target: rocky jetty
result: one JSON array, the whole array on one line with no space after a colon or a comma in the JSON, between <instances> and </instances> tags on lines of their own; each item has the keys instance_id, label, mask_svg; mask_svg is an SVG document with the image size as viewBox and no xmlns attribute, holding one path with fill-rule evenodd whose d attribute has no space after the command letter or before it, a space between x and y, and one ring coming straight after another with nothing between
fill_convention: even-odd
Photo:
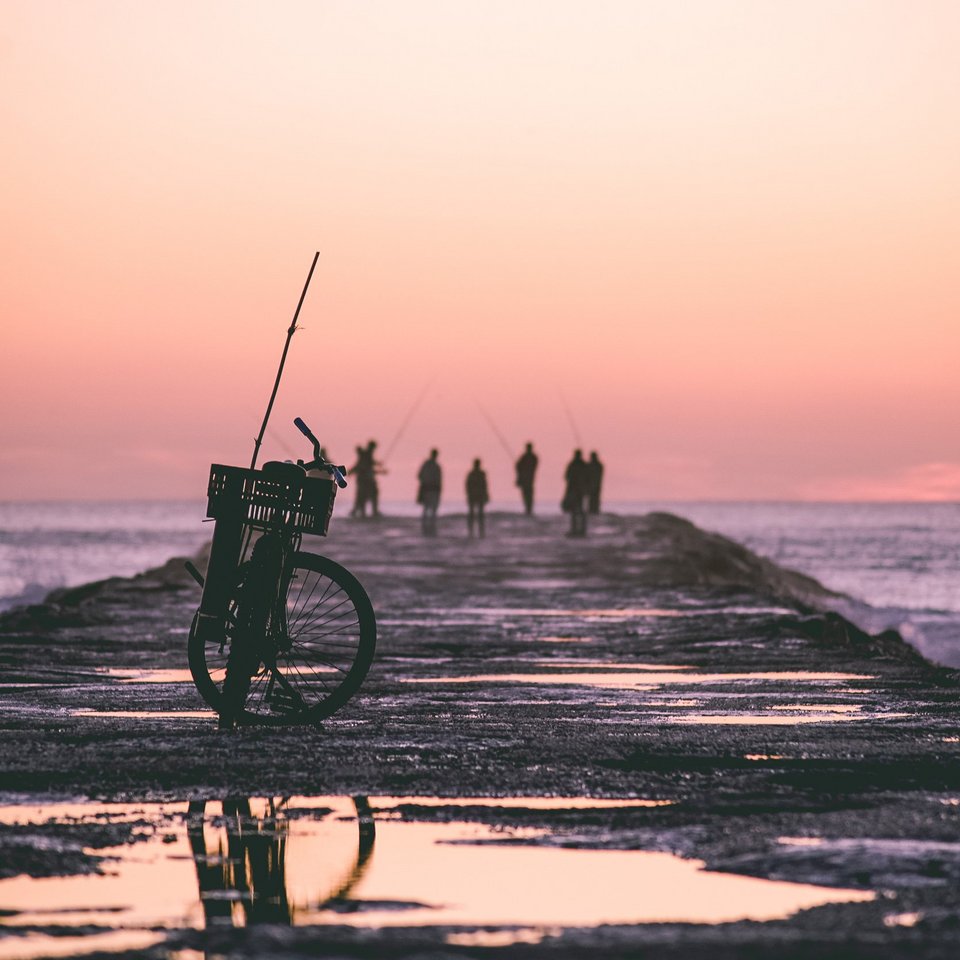
<instances>
[{"instance_id":1,"label":"rocky jetty","mask_svg":"<svg viewBox=\"0 0 960 960\"><path fill-rule=\"evenodd\" d=\"M247 729L223 736L184 672L186 633L200 593L176 560L143 575L56 592L43 603L1 616L0 783L7 803L60 796L147 800L250 796L597 798L652 801L613 813L488 806L405 805L395 812L403 822L435 823L458 817L497 828L520 824L537 830L520 842L589 850L657 850L704 862L712 871L854 889L865 896L794 913L781 921L561 927L541 936L535 952L558 956L625 956L653 947L668 955L724 957L786 952L792 956L945 956L960 944L954 879L960 866L960 742L957 675L927 662L895 633L871 635L839 612L852 601L675 516L659 513L640 517L602 516L585 541L565 538L562 518L489 517L487 540L468 540L463 517L443 517L438 538L422 539L415 519L335 520L330 538L303 544L351 568L370 592L379 620L378 658L360 694L320 728ZM340 904L335 925L168 930L151 949L158 958L177 948L243 955L447 956L471 953L466 933L441 926L363 928L360 907ZM58 861L42 831L0 831L0 854L17 848L18 872L82 871L75 855ZM531 948L500 933L484 950L529 956Z\"/></svg>"}]
</instances>

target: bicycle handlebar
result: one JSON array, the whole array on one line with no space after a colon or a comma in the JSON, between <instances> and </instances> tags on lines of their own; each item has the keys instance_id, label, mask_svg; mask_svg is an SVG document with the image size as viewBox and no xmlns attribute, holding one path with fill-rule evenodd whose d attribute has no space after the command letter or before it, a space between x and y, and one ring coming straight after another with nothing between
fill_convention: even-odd
<instances>
[{"instance_id":1,"label":"bicycle handlebar","mask_svg":"<svg viewBox=\"0 0 960 960\"><path fill-rule=\"evenodd\" d=\"M302 465L307 469L322 469L330 473L338 486L342 489L347 487L347 481L342 470L337 466L325 460L320 454L321 448L320 443L306 424L300 417L296 417L293 422L297 429L313 444L314 460Z\"/></svg>"}]
</instances>

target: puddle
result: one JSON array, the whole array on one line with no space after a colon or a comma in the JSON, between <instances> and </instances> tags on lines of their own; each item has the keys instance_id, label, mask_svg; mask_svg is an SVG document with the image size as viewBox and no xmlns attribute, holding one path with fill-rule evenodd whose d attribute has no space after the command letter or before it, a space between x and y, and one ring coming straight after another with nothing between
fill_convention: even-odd
<instances>
[{"instance_id":1,"label":"puddle","mask_svg":"<svg viewBox=\"0 0 960 960\"><path fill-rule=\"evenodd\" d=\"M200 711L180 710L158 711L136 710L103 710L80 709L71 711L71 716L84 717L154 719L210 719L216 716L212 710Z\"/></svg>"},{"instance_id":2,"label":"puddle","mask_svg":"<svg viewBox=\"0 0 960 960\"><path fill-rule=\"evenodd\" d=\"M924 915L922 911L912 912L885 915L883 919L884 926L889 928L898 927L912 927L922 920Z\"/></svg>"},{"instance_id":3,"label":"puddle","mask_svg":"<svg viewBox=\"0 0 960 960\"><path fill-rule=\"evenodd\" d=\"M575 685L609 689L651 689L662 685L707 684L778 681L785 682L839 682L851 680L869 680L875 678L863 675L841 673L796 671L792 672L706 673L663 672L663 665L632 665L626 670L619 664L616 672L598 673L546 673L473 675L461 677L403 678L401 682L410 683L453 684L482 683L490 684L515 683L546 685ZM595 665L589 662L570 661L581 667Z\"/></svg>"},{"instance_id":4,"label":"puddle","mask_svg":"<svg viewBox=\"0 0 960 960\"><path fill-rule=\"evenodd\" d=\"M176 669L148 668L140 669L104 668L96 672L100 674L123 683L193 683L193 679L189 669Z\"/></svg>"},{"instance_id":5,"label":"puddle","mask_svg":"<svg viewBox=\"0 0 960 960\"><path fill-rule=\"evenodd\" d=\"M857 705L823 704L799 704L797 705L774 705L770 709L785 711L801 711L805 713L854 713L859 711L863 708Z\"/></svg>"},{"instance_id":6,"label":"puddle","mask_svg":"<svg viewBox=\"0 0 960 960\"><path fill-rule=\"evenodd\" d=\"M535 945L540 944L545 936L556 936L562 933L562 928L558 927L542 928L517 928L502 930L478 930L448 934L445 939L448 944L456 946L475 947L503 947L518 944L526 944Z\"/></svg>"},{"instance_id":7,"label":"puddle","mask_svg":"<svg viewBox=\"0 0 960 960\"><path fill-rule=\"evenodd\" d=\"M392 809L404 805L411 805L427 807L484 807L510 809L567 810L619 809L629 807L656 807L673 805L673 800L627 799L597 799L582 797L521 797L499 798L466 798L416 797L409 797L371 798L370 803L372 809L376 811Z\"/></svg>"},{"instance_id":8,"label":"puddle","mask_svg":"<svg viewBox=\"0 0 960 960\"><path fill-rule=\"evenodd\" d=\"M532 658L523 662L548 667L572 667L580 669L596 669L609 672L612 662L608 660L592 660L576 657L553 656L549 657ZM632 662L614 664L618 672L640 671L645 672L668 672L687 671L694 668L688 665L684 665L657 663ZM516 658L511 658L512 662L516 662Z\"/></svg>"},{"instance_id":9,"label":"puddle","mask_svg":"<svg viewBox=\"0 0 960 960\"><path fill-rule=\"evenodd\" d=\"M720 606L711 605L687 607L678 611L678 615L685 616L708 616L719 615L723 616L742 615L766 615L785 616L794 615L796 611L786 607L758 605L754 606L738 605Z\"/></svg>"},{"instance_id":10,"label":"puddle","mask_svg":"<svg viewBox=\"0 0 960 960\"><path fill-rule=\"evenodd\" d=\"M889 719L907 717L907 713L894 713L853 715L830 712L828 713L799 713L791 715L761 714L689 714L684 716L660 718L660 722L681 725L701 724L706 725L725 725L788 726L815 723L833 723L868 720L881 721Z\"/></svg>"},{"instance_id":11,"label":"puddle","mask_svg":"<svg viewBox=\"0 0 960 960\"><path fill-rule=\"evenodd\" d=\"M165 684L180 683L193 684L193 679L189 669L146 668L141 669L105 668L96 671L99 675L118 682L128 684ZM301 665L298 669L298 673L303 676L325 676L336 671L334 667L309 667Z\"/></svg>"},{"instance_id":12,"label":"puddle","mask_svg":"<svg viewBox=\"0 0 960 960\"><path fill-rule=\"evenodd\" d=\"M22 876L0 881L0 928L99 926L98 937L116 936L116 949L140 937L144 946L164 928L230 926L266 923L283 925L346 924L357 927L455 925L467 928L510 927L515 929L451 932L449 941L463 946L536 941L567 926L677 922L706 924L780 919L819 904L870 901L875 894L705 871L703 863L660 852L576 849L535 844L546 830L468 822L466 814L446 822L413 822L396 818L401 803L463 810L468 806L538 809L582 809L656 805L667 801L566 798L469 798L395 797L353 798L322 796L281 799L258 798L157 804L65 803L0 807L0 822L43 823L50 819L80 824L106 819L145 820L151 826L136 843L91 851L110 858L105 873L34 879ZM30 934L0 943L0 956L24 958L86 951L105 942L63 930L64 936Z\"/></svg>"},{"instance_id":13,"label":"puddle","mask_svg":"<svg viewBox=\"0 0 960 960\"><path fill-rule=\"evenodd\" d=\"M568 579L545 579L512 579L503 581L500 585L502 588L539 590L576 589L581 585L576 581Z\"/></svg>"},{"instance_id":14,"label":"puddle","mask_svg":"<svg viewBox=\"0 0 960 960\"><path fill-rule=\"evenodd\" d=\"M456 608L439 608L429 611L436 618L442 618L445 623L447 615L482 617L537 617L554 618L561 617L591 619L622 619L636 617L676 617L681 615L681 611L671 609L639 607L621 608L585 608L577 609L505 607L458 607Z\"/></svg>"},{"instance_id":15,"label":"puddle","mask_svg":"<svg viewBox=\"0 0 960 960\"><path fill-rule=\"evenodd\" d=\"M906 713L886 713L864 712L860 705L824 704L797 704L783 705L779 704L769 706L770 712L705 713L663 718L662 722L676 724L735 725L788 725L866 720L882 720L907 716ZM757 759L775 759L769 756L757 755ZM755 758L749 755L747 759Z\"/></svg>"},{"instance_id":16,"label":"puddle","mask_svg":"<svg viewBox=\"0 0 960 960\"><path fill-rule=\"evenodd\" d=\"M75 957L78 949L86 953L101 952L106 954L124 951L141 951L163 941L163 935L154 932L121 929L105 933L94 933L80 938L68 936L63 937L40 934L29 934L22 938L12 937L0 941L0 960L27 960L32 957Z\"/></svg>"},{"instance_id":17,"label":"puddle","mask_svg":"<svg viewBox=\"0 0 960 960\"><path fill-rule=\"evenodd\" d=\"M566 644L567 643L586 643L593 642L596 638L587 636L546 636L533 638L536 642Z\"/></svg>"}]
</instances>

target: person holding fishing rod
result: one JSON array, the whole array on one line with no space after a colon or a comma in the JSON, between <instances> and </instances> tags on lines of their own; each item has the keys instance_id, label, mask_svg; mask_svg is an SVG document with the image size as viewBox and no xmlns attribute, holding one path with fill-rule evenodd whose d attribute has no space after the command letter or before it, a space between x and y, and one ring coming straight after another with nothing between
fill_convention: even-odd
<instances>
[{"instance_id":1,"label":"person holding fishing rod","mask_svg":"<svg viewBox=\"0 0 960 960\"><path fill-rule=\"evenodd\" d=\"M356 484L356 497L354 506L351 512L352 517L365 517L367 504L371 505L371 515L375 518L380 517L379 504L379 489L376 477L386 472L385 468L375 457L376 441L372 440L365 446L356 446L357 460L349 472L355 476Z\"/></svg>"},{"instance_id":2,"label":"person holding fishing rod","mask_svg":"<svg viewBox=\"0 0 960 960\"><path fill-rule=\"evenodd\" d=\"M437 514L441 491L442 481L442 472L438 460L438 449L432 449L429 457L422 465L418 473L419 486L416 502L422 506L422 532L424 536L435 536L437 531Z\"/></svg>"},{"instance_id":3,"label":"person holding fishing rod","mask_svg":"<svg viewBox=\"0 0 960 960\"><path fill-rule=\"evenodd\" d=\"M587 516L584 507L584 502L588 494L589 482L589 466L583 458L582 451L577 449L566 469L564 477L566 485L564 496L561 505L564 512L570 514L571 524L570 529L567 535L571 537L579 537L586 536Z\"/></svg>"},{"instance_id":4,"label":"person holding fishing rod","mask_svg":"<svg viewBox=\"0 0 960 960\"><path fill-rule=\"evenodd\" d=\"M516 462L515 466L516 476L516 486L520 489L523 502L525 515L530 517L533 513L534 491L534 480L538 464L538 458L533 449L533 444L528 442L524 452Z\"/></svg>"}]
</instances>

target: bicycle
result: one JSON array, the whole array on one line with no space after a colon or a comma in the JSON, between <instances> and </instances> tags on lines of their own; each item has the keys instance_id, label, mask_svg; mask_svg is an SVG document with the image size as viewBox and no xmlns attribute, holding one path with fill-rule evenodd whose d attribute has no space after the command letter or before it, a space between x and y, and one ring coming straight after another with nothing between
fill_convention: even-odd
<instances>
[{"instance_id":1,"label":"bicycle","mask_svg":"<svg viewBox=\"0 0 960 960\"><path fill-rule=\"evenodd\" d=\"M204 590L188 636L188 659L191 675L202 698L219 714L221 727L250 724L277 725L315 723L332 715L358 691L372 663L376 644L376 619L367 592L351 573L329 558L300 550L303 534L327 535L337 488L347 486L343 470L324 459L319 442L300 417L293 423L314 444L311 462L266 462L260 470L213 464L209 475L207 517L216 521L205 578L188 562L188 569Z\"/></svg>"}]
</instances>

